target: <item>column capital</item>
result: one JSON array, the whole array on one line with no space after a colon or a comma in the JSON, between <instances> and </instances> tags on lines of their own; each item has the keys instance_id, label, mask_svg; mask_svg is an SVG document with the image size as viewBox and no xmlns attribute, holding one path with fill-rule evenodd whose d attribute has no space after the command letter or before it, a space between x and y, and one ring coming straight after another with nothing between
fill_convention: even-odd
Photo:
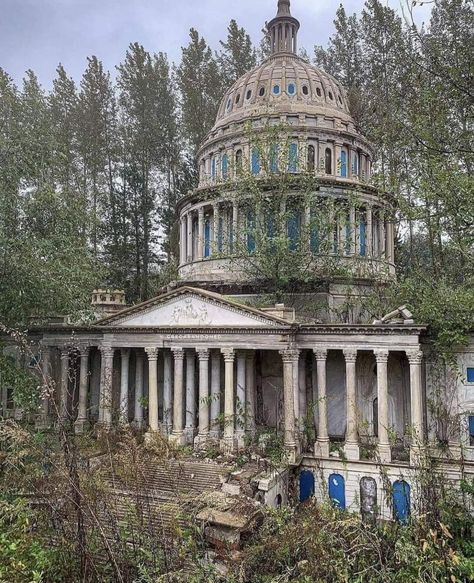
<instances>
[{"instance_id":1,"label":"column capital","mask_svg":"<svg viewBox=\"0 0 474 583\"><path fill-rule=\"evenodd\" d=\"M357 352L358 352L356 348L347 348L342 350L345 358L346 363L355 363L357 359Z\"/></svg>"},{"instance_id":2,"label":"column capital","mask_svg":"<svg viewBox=\"0 0 474 583\"><path fill-rule=\"evenodd\" d=\"M63 359L68 359L70 355L70 347L68 346L64 346L60 347L60 358Z\"/></svg>"},{"instance_id":3,"label":"column capital","mask_svg":"<svg viewBox=\"0 0 474 583\"><path fill-rule=\"evenodd\" d=\"M199 360L200 361L208 361L210 357L210 350L207 348L200 348L196 350Z\"/></svg>"},{"instance_id":4,"label":"column capital","mask_svg":"<svg viewBox=\"0 0 474 583\"><path fill-rule=\"evenodd\" d=\"M101 353L102 357L107 358L111 358L114 356L115 350L111 345L101 345L99 346L99 350Z\"/></svg>"},{"instance_id":5,"label":"column capital","mask_svg":"<svg viewBox=\"0 0 474 583\"><path fill-rule=\"evenodd\" d=\"M373 351L375 352L374 353L377 363L386 363L388 362L389 354L389 350L381 349L377 349Z\"/></svg>"},{"instance_id":6,"label":"column capital","mask_svg":"<svg viewBox=\"0 0 474 583\"><path fill-rule=\"evenodd\" d=\"M234 362L235 358L235 352L234 348L222 348L221 351L222 354L225 362Z\"/></svg>"},{"instance_id":7,"label":"column capital","mask_svg":"<svg viewBox=\"0 0 474 583\"><path fill-rule=\"evenodd\" d=\"M407 350L406 353L407 357L409 361L410 365L420 365L422 362L423 356L423 352L420 350Z\"/></svg>"},{"instance_id":8,"label":"column capital","mask_svg":"<svg viewBox=\"0 0 474 583\"><path fill-rule=\"evenodd\" d=\"M298 361L299 357L300 351L296 349L287 349L283 350L278 351L282 357L283 362L286 363L292 363L296 361Z\"/></svg>"},{"instance_id":9,"label":"column capital","mask_svg":"<svg viewBox=\"0 0 474 583\"><path fill-rule=\"evenodd\" d=\"M145 347L145 352L147 355L149 361L153 361L158 359L158 355L159 349L156 347Z\"/></svg>"},{"instance_id":10,"label":"column capital","mask_svg":"<svg viewBox=\"0 0 474 583\"><path fill-rule=\"evenodd\" d=\"M323 347L316 347L312 349L317 361L327 361L328 349Z\"/></svg>"},{"instance_id":11,"label":"column capital","mask_svg":"<svg viewBox=\"0 0 474 583\"><path fill-rule=\"evenodd\" d=\"M201 220L204 216L204 206L202 206L198 208L198 215Z\"/></svg>"},{"instance_id":12,"label":"column capital","mask_svg":"<svg viewBox=\"0 0 474 583\"><path fill-rule=\"evenodd\" d=\"M172 346L171 351L173 354L175 360L184 360L184 349L181 347L173 347Z\"/></svg>"},{"instance_id":13,"label":"column capital","mask_svg":"<svg viewBox=\"0 0 474 583\"><path fill-rule=\"evenodd\" d=\"M78 351L80 355L80 356L85 358L89 356L90 351L91 347L89 344L85 343L86 344L80 344L78 347Z\"/></svg>"}]
</instances>

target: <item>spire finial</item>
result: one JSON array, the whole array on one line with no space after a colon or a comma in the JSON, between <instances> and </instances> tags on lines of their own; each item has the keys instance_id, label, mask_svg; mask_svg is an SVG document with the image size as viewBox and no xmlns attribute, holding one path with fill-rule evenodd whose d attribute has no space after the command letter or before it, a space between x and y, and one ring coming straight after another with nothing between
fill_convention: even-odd
<instances>
[{"instance_id":1,"label":"spire finial","mask_svg":"<svg viewBox=\"0 0 474 583\"><path fill-rule=\"evenodd\" d=\"M278 8L277 17L287 16L291 16L290 4L290 0L278 0Z\"/></svg>"}]
</instances>

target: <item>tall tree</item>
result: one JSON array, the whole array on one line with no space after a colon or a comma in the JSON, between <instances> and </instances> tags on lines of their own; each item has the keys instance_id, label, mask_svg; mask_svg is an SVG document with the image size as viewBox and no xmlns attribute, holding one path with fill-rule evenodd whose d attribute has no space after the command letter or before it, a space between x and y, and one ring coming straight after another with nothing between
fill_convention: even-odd
<instances>
[{"instance_id":1,"label":"tall tree","mask_svg":"<svg viewBox=\"0 0 474 583\"><path fill-rule=\"evenodd\" d=\"M205 40L194 28L190 30L190 44L182 49L182 60L176 72L178 86L182 100L182 116L183 128L194 158L207 132L213 127L221 98L221 79L217 62Z\"/></svg>"},{"instance_id":2,"label":"tall tree","mask_svg":"<svg viewBox=\"0 0 474 583\"><path fill-rule=\"evenodd\" d=\"M222 48L216 59L219 65L224 87L228 88L243 75L255 67L257 60L256 53L249 35L244 28L238 26L236 20L231 20L228 29L228 33L226 41L219 41Z\"/></svg>"}]
</instances>

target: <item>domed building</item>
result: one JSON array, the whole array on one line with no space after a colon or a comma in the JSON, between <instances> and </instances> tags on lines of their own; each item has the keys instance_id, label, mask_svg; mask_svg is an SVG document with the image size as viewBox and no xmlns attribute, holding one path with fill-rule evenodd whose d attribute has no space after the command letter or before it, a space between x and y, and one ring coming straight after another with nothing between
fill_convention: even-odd
<instances>
[{"instance_id":1,"label":"domed building","mask_svg":"<svg viewBox=\"0 0 474 583\"><path fill-rule=\"evenodd\" d=\"M74 419L78 433L93 424L106 430L117 424L131 424L147 433L148 439L160 432L174 442L205 449L212 442L226 452L235 452L249 443L282 443L287 468L264 480L258 488L269 505L288 499L287 474L298 475L300 500L314 493L323 498L326 491L342 507L361 507L390 518L392 512L381 492L391 480L401 502L408 501L410 465L427 435L428 419L424 327L415 325L409 311L402 306L378 321L367 321L357 302L370 292L375 282L395 277L392 200L371 185L374 151L351 118L345 89L328 74L297 57L298 20L291 15L289 0L279 0L277 16L267 25L272 53L263 63L239 79L224 95L215 124L199 150L199 186L178 203L180 239L179 280L165 293L147 302L124 308L123 294L101 290L94 294L94 307L107 313L93 324L76 326L60 321L32 333L46 378L56 380L54 400L62 416ZM268 273L259 278L248 271L264 242L271 254L277 229L283 236L287 264L303 260L306 266L304 281L296 282L287 295L289 304L268 305ZM39 424L49 424L53 403L45 396ZM345 301L353 307L344 311Z\"/></svg>"},{"instance_id":2,"label":"domed building","mask_svg":"<svg viewBox=\"0 0 474 583\"><path fill-rule=\"evenodd\" d=\"M394 276L394 231L391 219L393 212L390 197L380 194L371 184L373 148L357 129L349 110L346 91L333 77L306 62L297 55L297 36L300 24L291 16L289 1L279 2L277 15L268 25L271 54L263 63L239 79L226 93L222 100L215 124L199 150L199 187L179 202L180 252L179 274L181 282L232 295L246 296L245 301L252 303L260 290L254 288L256 283L267 284L262 277L258 283L237 255L258 253L252 227L269 232L269 219L264 217L265 209L260 208L261 220L256 217L255 188L265 193L267 199L272 197L272 185L292 176L283 201L286 232L290 245L308 249L307 270L317 275L328 307L342 302L349 282L353 293L368 294L374 280L382 281ZM333 273L324 273L324 266L329 263L330 255ZM324 214L324 237L321 232L321 214ZM329 321L331 317L327 311L319 317Z\"/></svg>"}]
</instances>

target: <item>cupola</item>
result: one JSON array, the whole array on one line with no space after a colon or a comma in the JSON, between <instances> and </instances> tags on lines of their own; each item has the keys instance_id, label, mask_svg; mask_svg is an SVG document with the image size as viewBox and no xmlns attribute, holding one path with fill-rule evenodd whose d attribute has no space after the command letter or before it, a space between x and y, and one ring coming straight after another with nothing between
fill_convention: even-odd
<instances>
[{"instance_id":1,"label":"cupola","mask_svg":"<svg viewBox=\"0 0 474 583\"><path fill-rule=\"evenodd\" d=\"M300 26L299 21L291 15L290 0L278 0L278 11L276 17L267 24L267 28L270 40L272 54L283 53L297 53L297 36Z\"/></svg>"}]
</instances>

